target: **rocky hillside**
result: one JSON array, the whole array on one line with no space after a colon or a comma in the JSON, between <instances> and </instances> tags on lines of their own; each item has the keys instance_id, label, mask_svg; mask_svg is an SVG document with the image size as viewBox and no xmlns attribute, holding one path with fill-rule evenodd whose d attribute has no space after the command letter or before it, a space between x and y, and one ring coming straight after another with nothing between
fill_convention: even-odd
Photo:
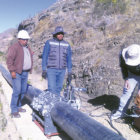
<instances>
[{"instance_id":1,"label":"rocky hillside","mask_svg":"<svg viewBox=\"0 0 140 140\"><path fill-rule=\"evenodd\" d=\"M5 31L2 33L0 33L0 41L1 39L0 44L0 53L4 53L8 50L7 49L14 37L14 36L16 29L10 28L12 29L9 29Z\"/></svg>"},{"instance_id":2,"label":"rocky hillside","mask_svg":"<svg viewBox=\"0 0 140 140\"><path fill-rule=\"evenodd\" d=\"M41 60L38 56L42 54L44 44L46 40L52 38L52 33L57 25L61 25L67 33L65 36L65 40L69 42L72 48L73 54L73 71L76 75L75 79L77 87L78 86L86 87L88 90L88 94L94 97L106 94L111 95L111 94L118 95L122 93L123 80L121 74L119 64L119 59L118 57L121 49L133 43L137 43L140 44L140 0L77 0L60 0L49 8L36 15L35 17L22 21L21 24L23 24L29 32L31 36L30 44L34 52L34 68L37 72L41 74Z\"/></svg>"}]
</instances>

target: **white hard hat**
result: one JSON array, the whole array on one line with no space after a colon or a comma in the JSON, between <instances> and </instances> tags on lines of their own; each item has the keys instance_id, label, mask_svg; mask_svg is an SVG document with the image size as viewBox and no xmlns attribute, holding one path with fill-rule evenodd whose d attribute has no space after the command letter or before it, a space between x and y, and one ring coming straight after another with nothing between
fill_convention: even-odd
<instances>
[{"instance_id":1,"label":"white hard hat","mask_svg":"<svg viewBox=\"0 0 140 140\"><path fill-rule=\"evenodd\" d=\"M20 39L18 38L23 39L30 39L30 37L27 31L23 30L20 30L18 33L17 38Z\"/></svg>"}]
</instances>

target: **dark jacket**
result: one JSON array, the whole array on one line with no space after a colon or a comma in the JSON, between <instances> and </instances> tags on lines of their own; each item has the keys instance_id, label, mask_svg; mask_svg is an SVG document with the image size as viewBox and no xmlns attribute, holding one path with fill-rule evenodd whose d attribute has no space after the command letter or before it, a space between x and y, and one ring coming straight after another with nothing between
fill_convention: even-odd
<instances>
[{"instance_id":1,"label":"dark jacket","mask_svg":"<svg viewBox=\"0 0 140 140\"><path fill-rule=\"evenodd\" d=\"M130 72L136 75L140 76L140 64L136 66L130 66L126 64L124 59L123 58L122 54L120 54L120 65L122 73L123 79L127 79L128 77L128 72Z\"/></svg>"},{"instance_id":2,"label":"dark jacket","mask_svg":"<svg viewBox=\"0 0 140 140\"><path fill-rule=\"evenodd\" d=\"M7 62L6 60L7 66L10 72L15 72L21 74L23 69L24 57L24 53L23 48L18 41L17 43L13 44L10 48L9 46L7 57ZM30 51L32 64L33 66L33 62L32 53L30 47L28 47L29 49L29 53Z\"/></svg>"},{"instance_id":3,"label":"dark jacket","mask_svg":"<svg viewBox=\"0 0 140 140\"><path fill-rule=\"evenodd\" d=\"M64 69L68 68L68 72L71 72L72 67L71 56L71 48L69 44L65 41L63 40L59 41L58 39L54 38L49 40L48 40L45 45L44 48L42 58L42 69L43 71L47 69L48 68L60 69Z\"/></svg>"}]
</instances>

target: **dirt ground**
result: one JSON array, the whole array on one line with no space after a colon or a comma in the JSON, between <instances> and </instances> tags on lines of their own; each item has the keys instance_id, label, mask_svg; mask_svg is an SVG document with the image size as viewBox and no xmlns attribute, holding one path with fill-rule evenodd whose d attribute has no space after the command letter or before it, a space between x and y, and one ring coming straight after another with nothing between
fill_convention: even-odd
<instances>
[{"instance_id":1,"label":"dirt ground","mask_svg":"<svg viewBox=\"0 0 140 140\"><path fill-rule=\"evenodd\" d=\"M105 103L101 103L101 101L97 100L99 102L95 104L95 99L90 99L89 101L89 97L88 95L84 93L79 93L81 94L77 95L81 102L81 107L80 111L81 111L85 113L97 121L101 123L108 128L117 133L110 125L109 122L109 116L111 112L106 106ZM3 129L2 134L0 131L0 139L3 140L23 140L21 133L20 133L16 127L16 125L12 118L10 116L10 111L9 104L7 100L7 98L1 87L0 99L3 105L4 115L8 123L4 130ZM116 129L120 131L124 138L128 140L140 140L140 134L131 126L132 120L127 121L125 122L118 122L112 121L113 125ZM29 77L30 84L37 88L38 88L42 90L46 89L47 87L46 81L41 78L40 74L32 73ZM8 87L5 87L7 90L11 92L11 87L7 85L6 86ZM2 86L3 82L2 77L0 77L0 82ZM30 139L23 139L26 140L37 140L32 138ZM60 137L58 138L55 137L55 140L60 139L61 139ZM67 140L65 139L63 138L63 140ZM39 140L43 140L45 139L41 139ZM34 127L36 127L35 125ZM28 131L27 129L26 131ZM53 139L52 137L51 139ZM29 128L30 130L30 127Z\"/></svg>"}]
</instances>

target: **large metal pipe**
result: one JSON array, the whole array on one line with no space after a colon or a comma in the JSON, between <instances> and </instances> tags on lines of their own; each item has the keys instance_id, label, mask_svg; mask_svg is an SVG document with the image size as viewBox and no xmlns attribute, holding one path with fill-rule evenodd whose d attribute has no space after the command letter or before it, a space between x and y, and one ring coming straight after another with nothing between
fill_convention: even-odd
<instances>
[{"instance_id":1,"label":"large metal pipe","mask_svg":"<svg viewBox=\"0 0 140 140\"><path fill-rule=\"evenodd\" d=\"M72 140L124 140L124 138L123 138L109 129L105 127L105 126L100 123L89 117L85 114L79 111L78 111L67 104L65 103L57 103L51 111L51 115L54 122L61 128L70 136L74 139Z\"/></svg>"},{"instance_id":2,"label":"large metal pipe","mask_svg":"<svg viewBox=\"0 0 140 140\"><path fill-rule=\"evenodd\" d=\"M61 101L62 102L56 102L50 111L50 115L53 121L63 130L72 138L75 140L125 140L123 137L117 134L100 123L93 119L92 119L85 114L73 108L65 102ZM42 91L30 85L28 85L27 93L25 96L26 100L28 100L30 105L34 97L37 97ZM0 64L0 69L2 73L2 74L9 84L12 86L11 77L9 72L1 65ZM50 103L51 105L51 102Z\"/></svg>"},{"instance_id":3,"label":"large metal pipe","mask_svg":"<svg viewBox=\"0 0 140 140\"><path fill-rule=\"evenodd\" d=\"M10 86L12 87L12 79L10 74L0 63L0 69L1 73Z\"/></svg>"}]
</instances>

